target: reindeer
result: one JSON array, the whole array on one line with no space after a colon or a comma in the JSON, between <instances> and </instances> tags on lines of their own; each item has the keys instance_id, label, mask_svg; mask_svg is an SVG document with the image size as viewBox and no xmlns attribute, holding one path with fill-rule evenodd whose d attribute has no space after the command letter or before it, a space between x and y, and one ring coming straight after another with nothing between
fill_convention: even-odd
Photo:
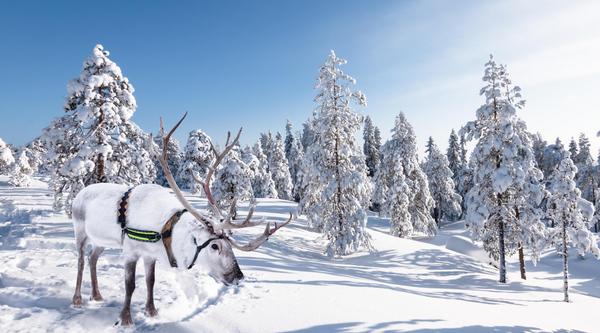
<instances>
[{"instance_id":1,"label":"reindeer","mask_svg":"<svg viewBox=\"0 0 600 333\"><path fill-rule=\"evenodd\" d=\"M263 244L269 237L292 220L292 215L282 224L275 223L273 228L268 222L262 235L245 245L240 245L233 240L230 230L256 226L264 223L252 220L256 202L251 203L248 214L241 223L234 223L233 209L226 214L217 204L211 193L210 182L214 172L225 156L238 142L242 129L238 131L236 137L230 142L231 136L228 132L225 148L220 153L211 143L211 148L216 157L208 172L205 180L202 184L211 212L207 214L194 209L186 199L176 183L168 165L167 147L171 136L186 117L187 112L165 136L161 119L161 132L163 148L159 161L169 185L170 189L151 184L140 185L130 189L123 185L102 183L88 186L79 193L73 203L73 219L78 259L78 268L75 291L72 302L76 308L82 305L81 288L84 265L84 249L89 243L92 248L89 257L92 290L91 300L102 301L98 286L96 267L98 258L106 248L122 248L125 271L125 298L120 317L121 325L126 326L133 324L130 311L131 298L135 288L135 273L138 259L143 258L145 268L147 295L145 311L148 316L155 317L158 313L154 304L153 295L156 262L168 264L180 270L190 269L196 264L216 280L226 285L237 284L244 276L240 269L232 248L244 251L253 251Z\"/></svg>"}]
</instances>

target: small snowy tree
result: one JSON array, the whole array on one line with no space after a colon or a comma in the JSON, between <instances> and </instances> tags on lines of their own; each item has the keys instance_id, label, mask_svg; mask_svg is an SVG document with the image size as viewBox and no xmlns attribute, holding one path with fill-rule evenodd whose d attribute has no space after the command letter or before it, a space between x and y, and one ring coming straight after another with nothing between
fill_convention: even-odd
<instances>
[{"instance_id":1,"label":"small snowy tree","mask_svg":"<svg viewBox=\"0 0 600 333\"><path fill-rule=\"evenodd\" d=\"M221 165L216 172L214 181L211 185L211 190L215 200L219 206L225 209L232 209L235 213L236 207L231 207L237 201L249 200L253 198L253 192L251 183L252 175L251 171L247 165L242 161L239 150L239 146L235 146L225 157Z\"/></svg>"},{"instance_id":2,"label":"small snowy tree","mask_svg":"<svg viewBox=\"0 0 600 333\"><path fill-rule=\"evenodd\" d=\"M409 210L410 202L407 194L411 192L404 175L404 171L401 163L397 163L393 166L395 169L391 175L390 187L388 191L389 199L389 207L388 209L390 217L390 234L399 237L409 237L413 231L412 219Z\"/></svg>"},{"instance_id":3,"label":"small snowy tree","mask_svg":"<svg viewBox=\"0 0 600 333\"><path fill-rule=\"evenodd\" d=\"M211 148L211 138L201 130L197 129L190 132L187 141L183 154L183 158L177 173L177 177L183 187L194 193L200 192L203 196L202 185L196 182L196 179L200 180L204 180L208 171L208 169L214 160L214 153Z\"/></svg>"},{"instance_id":4,"label":"small snowy tree","mask_svg":"<svg viewBox=\"0 0 600 333\"><path fill-rule=\"evenodd\" d=\"M405 181L408 186L409 210L412 226L412 230L432 236L437 232L437 225L431 214L435 204L429 190L427 177L420 167L417 152L416 136L412 127L408 122L404 114L400 113L396 118L394 127L392 131L392 138L386 142L382 148L383 159L375 177L375 187L378 194L373 198L381 204L382 214L390 215L393 204L390 200L393 188L398 185L393 182L395 171L400 170L404 172ZM402 164L402 168L395 167L398 163Z\"/></svg>"},{"instance_id":5,"label":"small snowy tree","mask_svg":"<svg viewBox=\"0 0 600 333\"><path fill-rule=\"evenodd\" d=\"M548 145L544 151L542 163L539 165L542 171L546 180L550 180L553 173L556 167L562 160L566 156L566 152L564 146L559 138L556 138L555 144Z\"/></svg>"},{"instance_id":6,"label":"small snowy tree","mask_svg":"<svg viewBox=\"0 0 600 333\"><path fill-rule=\"evenodd\" d=\"M538 182L541 175L535 165L533 151L531 147L531 136L527 131L525 123L517 117L516 111L524 106L519 87L513 86L505 67L496 63L492 56L486 64L483 80L486 84L479 93L485 97L485 103L476 112L477 119L468 123L461 131L469 139L478 139L472 155L474 187L468 192L466 220L475 238L483 241L484 248L491 257L499 261L500 271L500 282L506 283L506 257L522 247L524 229L531 230L527 224L537 219L529 213L536 210L529 209L538 188L531 185L527 182Z\"/></svg>"},{"instance_id":7,"label":"small snowy tree","mask_svg":"<svg viewBox=\"0 0 600 333\"><path fill-rule=\"evenodd\" d=\"M548 216L555 221L556 228L552 229L550 236L552 240L560 245L563 258L563 281L564 301L569 303L568 286L568 248L569 244L576 248L579 254L583 256L585 253L592 252L596 257L600 256L596 238L589 230L590 226L589 223L594 212L592 204L582 198L579 189L576 188L574 180L577 169L572 160L567 155L558 166L554 174L550 188L552 195L548 203Z\"/></svg>"},{"instance_id":8,"label":"small snowy tree","mask_svg":"<svg viewBox=\"0 0 600 333\"><path fill-rule=\"evenodd\" d=\"M451 132L449 139L448 144L446 155L448 162L448 166L453 174L453 178L456 184L456 178L463 166L463 162L461 156L461 149L460 140L454 129Z\"/></svg>"},{"instance_id":9,"label":"small snowy tree","mask_svg":"<svg viewBox=\"0 0 600 333\"><path fill-rule=\"evenodd\" d=\"M269 165L269 170L273 178L279 199L288 200L293 200L292 193L293 187L288 162L285 156L284 145L281 135L278 133L268 146L271 150L267 156L270 156Z\"/></svg>"},{"instance_id":10,"label":"small snowy tree","mask_svg":"<svg viewBox=\"0 0 600 333\"><path fill-rule=\"evenodd\" d=\"M363 152L366 157L366 162L368 169L368 173L369 177L373 177L380 163L380 153L381 139L377 134L379 131L377 127L373 124L371 119L368 115L365 119L363 131L363 137L364 141L363 146Z\"/></svg>"},{"instance_id":11,"label":"small snowy tree","mask_svg":"<svg viewBox=\"0 0 600 333\"><path fill-rule=\"evenodd\" d=\"M575 138L571 138L571 141L569 142L569 146L568 150L570 154L570 156L575 157L576 157L579 151L577 143L574 139Z\"/></svg>"},{"instance_id":12,"label":"small snowy tree","mask_svg":"<svg viewBox=\"0 0 600 333\"><path fill-rule=\"evenodd\" d=\"M3 174L8 172L9 171L9 167L15 162L14 158L13 153L9 146L0 138L0 174Z\"/></svg>"},{"instance_id":13,"label":"small snowy tree","mask_svg":"<svg viewBox=\"0 0 600 333\"><path fill-rule=\"evenodd\" d=\"M27 156L33 173L48 174L50 173L49 165L47 163L47 148L43 140L39 138L36 138L29 143L26 147Z\"/></svg>"},{"instance_id":14,"label":"small snowy tree","mask_svg":"<svg viewBox=\"0 0 600 333\"><path fill-rule=\"evenodd\" d=\"M361 247L371 248L370 236L366 230L367 215L365 209L368 205L372 187L368 179L364 155L358 145L355 135L361 125L362 117L352 110L351 103L355 102L359 105L366 105L366 98L361 92L352 90L351 86L355 84L355 80L341 70L339 66L345 64L345 60L338 58L332 50L325 63L320 69L316 87L318 91L315 101L317 104L314 133L314 143L307 147L306 158L310 163L307 171L310 173L308 187L305 195L318 195L317 203L310 208L314 211L308 218L320 218L323 231L329 241L326 252L330 256L339 256L349 254L356 251Z\"/></svg>"},{"instance_id":15,"label":"small snowy tree","mask_svg":"<svg viewBox=\"0 0 600 333\"><path fill-rule=\"evenodd\" d=\"M537 167L541 170L543 171L543 166L544 156L545 150L546 152L547 143L542 137L540 133L537 133L532 136L532 147L534 154L536 162Z\"/></svg>"},{"instance_id":16,"label":"small snowy tree","mask_svg":"<svg viewBox=\"0 0 600 333\"><path fill-rule=\"evenodd\" d=\"M13 165L13 169L10 175L9 184L16 187L27 187L31 186L33 170L30 165L28 155L27 149L25 147L21 152L17 160Z\"/></svg>"},{"instance_id":17,"label":"small snowy tree","mask_svg":"<svg viewBox=\"0 0 600 333\"><path fill-rule=\"evenodd\" d=\"M442 154L430 136L427 151L427 156L423 168L427 176L430 192L432 197L435 202L434 213L434 217L438 226L443 218L453 220L459 218L461 214L461 203L462 199L460 195L456 192L454 182L452 179L453 174L449 167L449 163L446 156Z\"/></svg>"},{"instance_id":18,"label":"small snowy tree","mask_svg":"<svg viewBox=\"0 0 600 333\"><path fill-rule=\"evenodd\" d=\"M245 149L242 157L245 162L253 172L253 177L251 181L253 191L256 198L277 198L277 191L268 168L268 162L266 156L263 152L260 144L256 143L251 149L251 151ZM254 155L251 157L248 155L250 154Z\"/></svg>"},{"instance_id":19,"label":"small snowy tree","mask_svg":"<svg viewBox=\"0 0 600 333\"><path fill-rule=\"evenodd\" d=\"M177 173L181 166L183 159L183 154L181 150L179 142L175 139L171 139L168 143L167 150L169 169ZM155 183L159 185L167 187L169 186L164 174L163 170L158 159L159 155L158 153L154 155L154 162L156 170L157 170ZM154 142L160 153L163 149L163 139L159 136L154 137ZM179 177L176 177L176 180L179 186L183 187L187 187L188 185L181 184Z\"/></svg>"}]
</instances>

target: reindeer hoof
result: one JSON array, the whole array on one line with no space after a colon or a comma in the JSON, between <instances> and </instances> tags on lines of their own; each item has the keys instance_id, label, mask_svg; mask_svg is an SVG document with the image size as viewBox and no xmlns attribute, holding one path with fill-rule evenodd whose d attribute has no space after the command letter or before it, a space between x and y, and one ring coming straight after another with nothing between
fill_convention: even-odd
<instances>
[{"instance_id":1,"label":"reindeer hoof","mask_svg":"<svg viewBox=\"0 0 600 333\"><path fill-rule=\"evenodd\" d=\"M153 306L146 306L145 311L147 316L152 317L154 317L158 315L158 313L157 309Z\"/></svg>"},{"instance_id":2,"label":"reindeer hoof","mask_svg":"<svg viewBox=\"0 0 600 333\"><path fill-rule=\"evenodd\" d=\"M72 305L77 308L80 308L82 305L82 297L79 295L74 295L72 301Z\"/></svg>"},{"instance_id":3,"label":"reindeer hoof","mask_svg":"<svg viewBox=\"0 0 600 333\"><path fill-rule=\"evenodd\" d=\"M97 295L92 295L90 298L91 300L96 301L102 301L104 300L102 296L99 294L95 294Z\"/></svg>"},{"instance_id":4,"label":"reindeer hoof","mask_svg":"<svg viewBox=\"0 0 600 333\"><path fill-rule=\"evenodd\" d=\"M121 326L131 326L133 325L133 321L131 317L131 315L122 315L121 318Z\"/></svg>"}]
</instances>

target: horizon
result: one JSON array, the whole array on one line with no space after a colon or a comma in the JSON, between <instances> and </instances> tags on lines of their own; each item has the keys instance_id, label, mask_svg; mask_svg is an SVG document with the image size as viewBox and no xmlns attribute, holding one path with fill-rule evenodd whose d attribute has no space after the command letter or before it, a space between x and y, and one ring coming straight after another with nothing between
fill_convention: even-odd
<instances>
[{"instance_id":1,"label":"horizon","mask_svg":"<svg viewBox=\"0 0 600 333\"><path fill-rule=\"evenodd\" d=\"M367 94L368 106L354 110L373 119L386 141L396 115L402 110L415 129L421 155L429 135L445 151L449 133L475 118L475 112L484 101L478 93L482 86L483 66L491 53L499 63L507 65L514 83L522 88L526 106L519 114L532 133L539 132L549 145L559 136L566 147L571 138L583 133L589 136L596 159L600 142L597 137L600 103L595 97L600 81L600 31L600 3L585 1L568 4L560 1L520 3L516 1L479 3L428 1L415 3L383 1L367 5L354 0L347 5L313 2L263 2L255 3L215 2L203 3L187 2L168 8L156 3L131 2L115 3L111 18L99 21L89 5L74 7L67 3L26 2L4 4L0 15L2 36L0 70L5 74L0 83L0 111L5 120L0 125L0 138L19 147L34 139L52 119L61 116L68 81L78 76L83 62L97 42L102 44L133 84L139 107L132 120L147 132L157 132L160 115L168 125L186 111L191 114L176 138L184 145L189 131L200 127L217 142L223 141L227 132L243 126L242 145L257 141L261 131L284 132L287 118L298 131L314 109L314 86L318 69L331 49L349 62L342 69L357 80L356 88ZM503 24L488 27L488 19L500 17Z\"/></svg>"}]
</instances>

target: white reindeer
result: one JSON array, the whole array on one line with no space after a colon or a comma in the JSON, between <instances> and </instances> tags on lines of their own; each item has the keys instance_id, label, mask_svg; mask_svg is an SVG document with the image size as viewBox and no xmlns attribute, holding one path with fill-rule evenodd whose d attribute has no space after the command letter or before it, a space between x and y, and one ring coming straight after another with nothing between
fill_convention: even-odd
<instances>
[{"instance_id":1,"label":"white reindeer","mask_svg":"<svg viewBox=\"0 0 600 333\"><path fill-rule=\"evenodd\" d=\"M232 229L243 228L262 224L251 220L254 210L254 203L243 223L234 223L231 212L225 215L216 204L210 191L211 178L219 163L238 141L241 133L241 129L231 144L229 132L224 150L220 153L212 146L216 158L207 175L203 187L212 213L208 214L195 210L184 197L168 167L167 147L171 136L185 118L187 112L165 137L161 126L161 134L163 138L163 151L159 160L171 189L149 184L136 186L128 194L127 200L123 203L126 207L126 227L136 231L152 232L153 236L160 234L160 240L153 242L131 239L118 222L118 210L124 195L128 190L128 186L113 184L96 184L88 186L79 193L73 203L73 219L78 257L78 270L73 305L77 307L82 306L81 287L84 264L84 250L86 245L90 244L92 248L89 258L92 292L91 299L98 301L102 299L98 286L96 268L97 260L105 248L122 248L125 264L125 300L120 316L121 325L127 326L133 324L130 309L131 298L135 287L135 272L138 259L142 258L145 266L147 293L147 299L145 308L147 316L157 316L157 311L154 304L153 293L156 260L181 270L189 269L196 264L217 280L225 284L236 284L244 277L231 247L246 251L253 251L266 241L268 237L292 220L292 216L283 224L276 224L272 229L268 222L264 233L253 241L243 246L237 244L226 231Z\"/></svg>"}]
</instances>

